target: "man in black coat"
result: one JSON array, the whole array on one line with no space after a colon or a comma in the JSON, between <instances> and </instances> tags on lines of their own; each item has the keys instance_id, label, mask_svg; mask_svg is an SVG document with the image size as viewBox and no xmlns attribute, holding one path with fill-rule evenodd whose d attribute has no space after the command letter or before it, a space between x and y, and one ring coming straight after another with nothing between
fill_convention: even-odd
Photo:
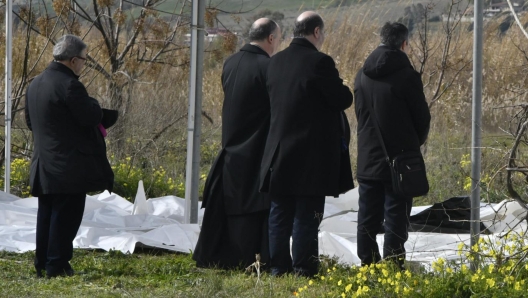
<instances>
[{"instance_id":1,"label":"man in black coat","mask_svg":"<svg viewBox=\"0 0 528 298\"><path fill-rule=\"evenodd\" d=\"M261 256L261 262L268 263L269 253L267 231L267 223L269 211L269 199L258 191L259 183L259 172L262 155L269 128L270 114L270 105L266 84L267 70L270 59L277 49L281 38L281 30L275 22L265 17L256 21L251 27L249 34L250 43L243 46L239 52L231 56L225 61L221 78L224 94L222 117L222 148L210 171L206 183L202 205L205 209L200 235L193 257L199 267L217 266L225 268L245 267L255 262L257 252Z\"/></svg>"},{"instance_id":2,"label":"man in black coat","mask_svg":"<svg viewBox=\"0 0 528 298\"><path fill-rule=\"evenodd\" d=\"M58 40L53 49L54 60L43 73L34 78L27 90L25 111L26 123L33 134L34 148L30 170L30 180L31 194L38 197L35 268L39 277L43 276L44 269L48 278L61 275L72 276L74 272L69 263L73 252L73 242L81 223L85 205L86 192L112 190L114 176L106 155L106 147L103 135L108 127L114 124L117 119L117 111L103 111L96 99L89 97L84 86L78 79L86 60L87 46L80 38L72 35L65 35Z\"/></svg>"},{"instance_id":3,"label":"man in black coat","mask_svg":"<svg viewBox=\"0 0 528 298\"><path fill-rule=\"evenodd\" d=\"M311 276L318 273L318 227L324 211L324 199L326 195L336 196L352 188L353 184L348 150L349 126L343 111L352 104L352 95L348 87L344 85L332 58L319 51L324 40L324 24L322 18L314 12L309 11L301 14L295 22L294 38L289 47L272 57L268 70L268 87L271 105L271 122L261 167L261 191L269 193L271 202L269 226L271 269L273 275L280 275L292 271L299 275ZM290 254L290 236L293 240L291 257Z\"/></svg>"},{"instance_id":4,"label":"man in black coat","mask_svg":"<svg viewBox=\"0 0 528 298\"><path fill-rule=\"evenodd\" d=\"M387 22L382 28L380 34L382 44L371 53L358 73L355 80L355 110L358 122L357 133L358 139L357 176L359 184L359 206L357 239L358 255L364 265L378 262L381 258L376 238L383 224L385 229L383 253L384 258L396 259L401 267L406 256L404 245L408 238L409 218L413 199L393 193L389 166L380 141L376 132L376 125L379 126L390 159L401 152L412 151L420 152L420 147L427 138L430 122L430 113L426 102L420 75L413 69L405 51L408 47L408 30L403 24ZM372 116L367 105L371 106L375 117Z\"/></svg>"}]
</instances>

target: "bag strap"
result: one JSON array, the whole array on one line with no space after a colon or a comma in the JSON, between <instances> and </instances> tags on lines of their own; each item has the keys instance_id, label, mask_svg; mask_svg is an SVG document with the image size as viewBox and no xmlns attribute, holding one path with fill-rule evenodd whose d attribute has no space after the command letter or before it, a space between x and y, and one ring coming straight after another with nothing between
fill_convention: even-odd
<instances>
[{"instance_id":1,"label":"bag strap","mask_svg":"<svg viewBox=\"0 0 528 298\"><path fill-rule=\"evenodd\" d=\"M370 97L369 100L364 103L367 107L374 122L374 126L376 129L376 133L381 144L386 157L386 161L390 164L390 158L386 149L379 125L376 115L373 111L373 101ZM363 80L364 75L361 71L360 73L360 90L366 99L365 92L363 91L364 87Z\"/></svg>"}]
</instances>

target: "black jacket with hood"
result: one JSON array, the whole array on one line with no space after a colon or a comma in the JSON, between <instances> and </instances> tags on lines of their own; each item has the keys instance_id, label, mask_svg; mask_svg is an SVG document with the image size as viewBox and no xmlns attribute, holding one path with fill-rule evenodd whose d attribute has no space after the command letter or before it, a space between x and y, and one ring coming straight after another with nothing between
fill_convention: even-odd
<instances>
[{"instance_id":1,"label":"black jacket with hood","mask_svg":"<svg viewBox=\"0 0 528 298\"><path fill-rule=\"evenodd\" d=\"M376 133L375 122L371 116L367 105L371 105L376 116L388 153L391 158L404 151L418 151L427 138L430 124L430 114L423 90L423 85L419 73L414 70L406 54L398 49L392 49L385 45L381 45L371 53L356 76L354 88L355 102L355 110L358 123L357 131L358 143L357 175L358 179L381 180L390 180L390 171L380 142Z\"/></svg>"}]
</instances>

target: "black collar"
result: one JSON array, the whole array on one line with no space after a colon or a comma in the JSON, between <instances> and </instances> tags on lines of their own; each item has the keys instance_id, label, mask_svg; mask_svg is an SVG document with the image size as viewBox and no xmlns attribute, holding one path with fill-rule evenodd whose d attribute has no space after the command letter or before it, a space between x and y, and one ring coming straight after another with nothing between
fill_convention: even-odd
<instances>
[{"instance_id":1,"label":"black collar","mask_svg":"<svg viewBox=\"0 0 528 298\"><path fill-rule=\"evenodd\" d=\"M261 48L255 45L250 44L246 44L239 50L241 51L245 51L257 54L264 55L268 57L270 57L268 53Z\"/></svg>"},{"instance_id":2,"label":"black collar","mask_svg":"<svg viewBox=\"0 0 528 298\"><path fill-rule=\"evenodd\" d=\"M310 48L314 50L318 51L316 47L310 41L305 38L299 37L301 38L294 38L290 44L291 45L298 45Z\"/></svg>"},{"instance_id":3,"label":"black collar","mask_svg":"<svg viewBox=\"0 0 528 298\"><path fill-rule=\"evenodd\" d=\"M52 61L47 68L47 69L59 71L71 76L72 76L78 80L79 78L70 68L65 65L61 63L56 61Z\"/></svg>"}]
</instances>

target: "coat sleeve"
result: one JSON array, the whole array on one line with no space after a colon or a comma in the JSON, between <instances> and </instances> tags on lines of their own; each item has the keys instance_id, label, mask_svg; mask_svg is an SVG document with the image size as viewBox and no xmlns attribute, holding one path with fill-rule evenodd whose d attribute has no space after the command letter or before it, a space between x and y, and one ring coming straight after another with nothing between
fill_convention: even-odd
<instances>
[{"instance_id":1,"label":"coat sleeve","mask_svg":"<svg viewBox=\"0 0 528 298\"><path fill-rule=\"evenodd\" d=\"M97 100L88 96L88 94L83 84L76 80L72 80L68 88L66 97L65 101L67 106L72 113L74 118L79 125L84 126L97 126L102 120L103 115L102 110Z\"/></svg>"},{"instance_id":2,"label":"coat sleeve","mask_svg":"<svg viewBox=\"0 0 528 298\"><path fill-rule=\"evenodd\" d=\"M413 71L409 78L409 87L407 90L407 99L408 107L410 111L413 123L421 144L422 146L425 142L429 133L431 116L425 97L423 90L423 84L421 80L420 75L415 71Z\"/></svg>"},{"instance_id":3,"label":"coat sleeve","mask_svg":"<svg viewBox=\"0 0 528 298\"><path fill-rule=\"evenodd\" d=\"M353 99L352 94L349 88L343 84L343 80L339 77L339 73L335 66L333 59L330 56L326 55L320 59L316 66L316 82L319 88L318 88L322 93L324 101L330 106L341 111L346 109L351 106Z\"/></svg>"}]
</instances>

